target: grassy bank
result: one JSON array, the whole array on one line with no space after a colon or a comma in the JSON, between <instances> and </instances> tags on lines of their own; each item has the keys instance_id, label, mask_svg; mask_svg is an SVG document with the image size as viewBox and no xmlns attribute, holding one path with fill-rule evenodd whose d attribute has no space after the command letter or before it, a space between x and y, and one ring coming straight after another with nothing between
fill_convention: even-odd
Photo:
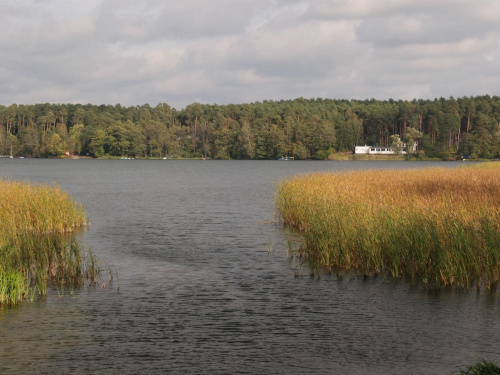
<instances>
[{"instance_id":1,"label":"grassy bank","mask_svg":"<svg viewBox=\"0 0 500 375\"><path fill-rule=\"evenodd\" d=\"M8 181L0 181L0 304L14 305L25 299L32 299L36 293L46 295L48 282L61 286L79 287L84 283L97 282L99 267L95 256L88 250L84 248L71 236L71 232L86 225L85 215L82 207L67 194L56 186L37 185Z\"/></svg>"},{"instance_id":2,"label":"grassy bank","mask_svg":"<svg viewBox=\"0 0 500 375\"><path fill-rule=\"evenodd\" d=\"M452 285L468 288L473 284L491 286L496 285L500 277L500 163L489 163L473 167L450 169L395 170L313 174L284 180L279 184L277 192L277 205L285 224L289 225L303 233L305 248L302 255L307 259L313 273L324 271L341 273L356 270L365 275L388 274L395 278L409 278L415 282L422 281L429 289Z\"/></svg>"}]
</instances>

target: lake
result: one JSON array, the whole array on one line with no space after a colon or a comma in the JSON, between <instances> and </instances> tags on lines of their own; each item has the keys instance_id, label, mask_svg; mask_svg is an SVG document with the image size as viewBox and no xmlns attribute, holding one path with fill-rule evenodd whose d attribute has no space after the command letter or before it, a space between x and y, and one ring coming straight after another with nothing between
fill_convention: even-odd
<instances>
[{"instance_id":1,"label":"lake","mask_svg":"<svg viewBox=\"0 0 500 375\"><path fill-rule=\"evenodd\" d=\"M0 177L33 182L57 183L83 205L93 225L79 235L82 242L90 246L108 268L116 269L120 280L92 291L50 291L48 296L15 308L0 309L0 373L20 374L89 373L118 374L156 373L216 374L409 374L451 374L459 365L472 364L479 357L500 362L500 292L445 290L430 292L418 286L376 278L323 276L319 278L310 277L307 268L302 268L300 277L293 276L296 265L287 258L287 231L276 222L274 200L275 184L283 177L315 171L334 171L354 169L411 168L435 166L456 167L462 163L380 162L145 160L76 160L0 159Z\"/></svg>"}]
</instances>

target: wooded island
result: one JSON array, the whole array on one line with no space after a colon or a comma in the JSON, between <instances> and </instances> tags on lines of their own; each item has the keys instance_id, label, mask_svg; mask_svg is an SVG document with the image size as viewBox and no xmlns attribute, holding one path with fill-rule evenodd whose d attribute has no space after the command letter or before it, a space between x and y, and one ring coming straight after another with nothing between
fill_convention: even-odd
<instances>
[{"instance_id":1,"label":"wooded island","mask_svg":"<svg viewBox=\"0 0 500 375\"><path fill-rule=\"evenodd\" d=\"M418 147L411 157L449 159L466 157L488 159L500 157L500 96L483 96L427 100L417 99L411 101L383 100L299 99L223 105L194 103L179 111L164 102L153 107L147 105L126 107L119 105L44 104L0 106L0 155L35 157L52 157L68 155L82 155L94 157L185 158L201 157L219 159L274 159L285 156L301 159L333 159L338 152L351 152L356 145L390 147L398 137L404 142L416 142Z\"/></svg>"}]
</instances>

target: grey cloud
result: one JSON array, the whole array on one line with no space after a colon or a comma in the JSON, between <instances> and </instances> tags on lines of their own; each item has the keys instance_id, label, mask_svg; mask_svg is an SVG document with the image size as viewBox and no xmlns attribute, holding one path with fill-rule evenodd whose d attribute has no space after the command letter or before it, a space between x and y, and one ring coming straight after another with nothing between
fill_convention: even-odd
<instances>
[{"instance_id":1,"label":"grey cloud","mask_svg":"<svg viewBox=\"0 0 500 375\"><path fill-rule=\"evenodd\" d=\"M98 23L100 29L107 38L113 40L126 40L130 42L140 42L153 39L171 39L183 41L191 39L217 37L215 36L235 34L244 32L249 23L254 12L262 1L232 1L228 0L210 1L200 1L190 0L166 2L162 1L124 1L108 0L103 3Z\"/></svg>"},{"instance_id":2,"label":"grey cloud","mask_svg":"<svg viewBox=\"0 0 500 375\"><path fill-rule=\"evenodd\" d=\"M259 2L222 0L218 2L197 2L191 0L176 6L165 6L162 10L157 27L158 31L163 37L183 40L194 38L207 38L239 34L244 32L249 24L253 13Z\"/></svg>"},{"instance_id":3,"label":"grey cloud","mask_svg":"<svg viewBox=\"0 0 500 375\"><path fill-rule=\"evenodd\" d=\"M410 15L403 15L380 17L367 19L362 21L357 30L358 39L362 42L369 42L382 47L393 46L391 47L410 44L424 44L439 43L458 42L466 38L471 38L483 35L491 30L491 26L486 22L468 22L467 18L457 18L456 15L443 17L429 14Z\"/></svg>"}]
</instances>

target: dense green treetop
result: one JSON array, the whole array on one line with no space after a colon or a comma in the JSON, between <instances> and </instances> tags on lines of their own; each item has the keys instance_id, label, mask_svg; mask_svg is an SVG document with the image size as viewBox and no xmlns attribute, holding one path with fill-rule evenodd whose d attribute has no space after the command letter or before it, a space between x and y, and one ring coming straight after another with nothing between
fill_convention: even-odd
<instances>
[{"instance_id":1,"label":"dense green treetop","mask_svg":"<svg viewBox=\"0 0 500 375\"><path fill-rule=\"evenodd\" d=\"M149 104L127 107L116 105L46 104L0 106L0 155L20 155L36 157L60 156L68 153L72 155L146 157L204 157L226 159L273 159L286 155L301 159L325 159L335 152L349 152L358 144L390 146L397 135L405 142L417 142L419 154L431 157L448 158L459 155L468 155L479 158L496 158L500 156L500 96L484 96L427 100L415 99L411 101L395 100L374 100L299 99L223 105L194 103L179 111L163 102L152 108Z\"/></svg>"}]
</instances>

